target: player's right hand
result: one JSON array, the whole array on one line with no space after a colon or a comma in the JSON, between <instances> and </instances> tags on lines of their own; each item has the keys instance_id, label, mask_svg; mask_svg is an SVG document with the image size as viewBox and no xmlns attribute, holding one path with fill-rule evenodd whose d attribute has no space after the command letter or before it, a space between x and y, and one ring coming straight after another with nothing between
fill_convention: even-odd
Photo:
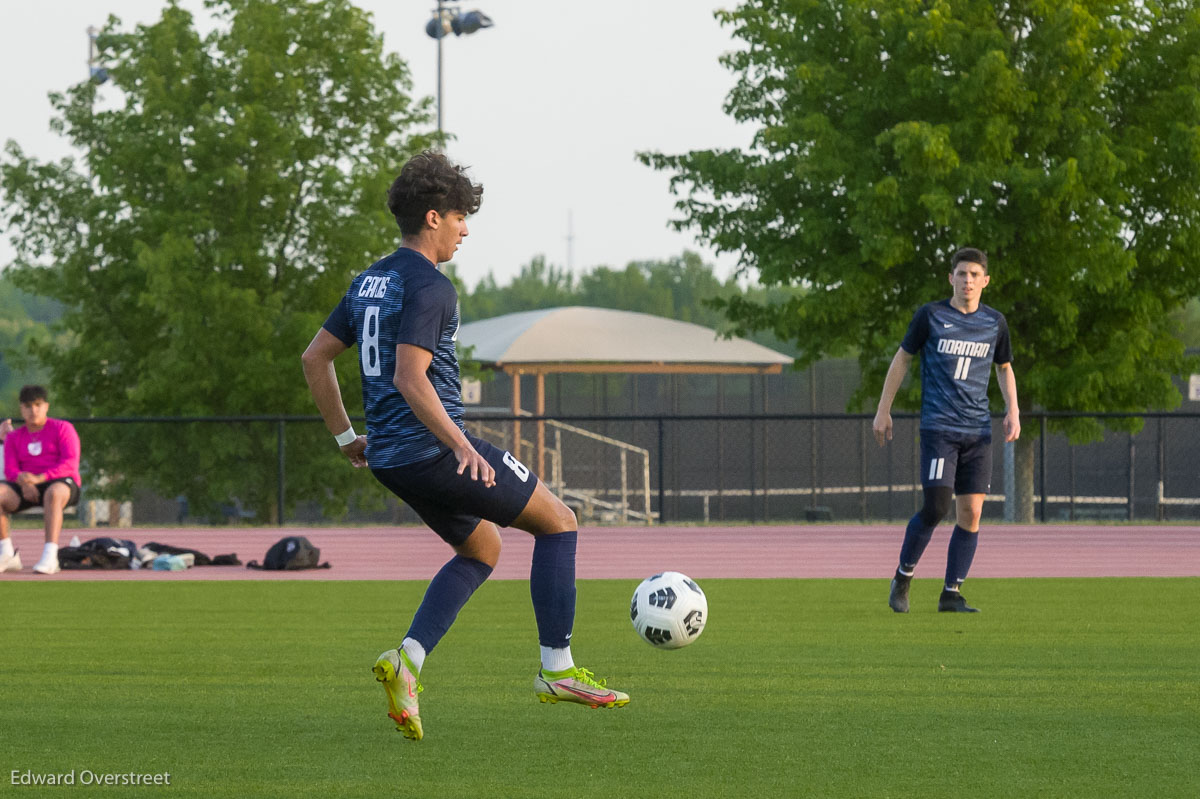
<instances>
[{"instance_id":1,"label":"player's right hand","mask_svg":"<svg viewBox=\"0 0 1200 799\"><path fill-rule=\"evenodd\" d=\"M8 434L12 432L14 428L11 418L4 418L0 423L0 442L4 441Z\"/></svg>"},{"instance_id":2,"label":"player's right hand","mask_svg":"<svg viewBox=\"0 0 1200 799\"><path fill-rule=\"evenodd\" d=\"M458 462L457 474L466 474L473 480L482 480L487 488L495 485L495 472L492 467L469 443L465 443L459 448L455 450L455 455Z\"/></svg>"},{"instance_id":3,"label":"player's right hand","mask_svg":"<svg viewBox=\"0 0 1200 799\"><path fill-rule=\"evenodd\" d=\"M888 441L892 440L893 434L893 424L891 414L882 410L877 412L873 422L873 430L874 436L879 446L884 446Z\"/></svg>"},{"instance_id":4,"label":"player's right hand","mask_svg":"<svg viewBox=\"0 0 1200 799\"><path fill-rule=\"evenodd\" d=\"M348 457L352 465L356 468L362 468L368 466L365 454L367 443L367 437L364 435L359 435L355 440L340 448L341 452Z\"/></svg>"}]
</instances>

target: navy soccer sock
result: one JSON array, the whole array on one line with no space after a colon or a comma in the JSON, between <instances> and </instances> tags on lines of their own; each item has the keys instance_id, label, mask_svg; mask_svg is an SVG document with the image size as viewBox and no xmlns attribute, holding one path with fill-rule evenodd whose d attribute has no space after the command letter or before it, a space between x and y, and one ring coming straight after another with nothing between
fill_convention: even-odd
<instances>
[{"instance_id":1,"label":"navy soccer sock","mask_svg":"<svg viewBox=\"0 0 1200 799\"><path fill-rule=\"evenodd\" d=\"M959 526L955 525L949 543L945 584L946 590L957 590L968 574L977 547L978 533L970 533Z\"/></svg>"},{"instance_id":2,"label":"navy soccer sock","mask_svg":"<svg viewBox=\"0 0 1200 799\"><path fill-rule=\"evenodd\" d=\"M457 555L446 563L430 583L406 635L420 643L428 655L451 626L461 609L475 591L492 574L492 567L478 560Z\"/></svg>"},{"instance_id":3,"label":"navy soccer sock","mask_svg":"<svg viewBox=\"0 0 1200 799\"><path fill-rule=\"evenodd\" d=\"M920 511L913 516L907 526L900 554L900 569L911 575L929 542L936 526L936 522L930 526L924 519L924 511Z\"/></svg>"},{"instance_id":4,"label":"navy soccer sock","mask_svg":"<svg viewBox=\"0 0 1200 799\"><path fill-rule=\"evenodd\" d=\"M575 573L575 560L577 544L577 531L536 536L530 574L530 590L541 646L557 649L568 647L574 620L576 600Z\"/></svg>"}]
</instances>

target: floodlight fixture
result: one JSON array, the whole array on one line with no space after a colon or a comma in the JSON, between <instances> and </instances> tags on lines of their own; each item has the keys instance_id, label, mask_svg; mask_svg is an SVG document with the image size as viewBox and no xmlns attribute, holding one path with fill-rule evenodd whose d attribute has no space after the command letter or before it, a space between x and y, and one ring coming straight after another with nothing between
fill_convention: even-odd
<instances>
[{"instance_id":1,"label":"floodlight fixture","mask_svg":"<svg viewBox=\"0 0 1200 799\"><path fill-rule=\"evenodd\" d=\"M452 33L456 36L468 35L482 29L495 26L493 20L482 11L476 10L463 13L458 7L448 7L442 0L438 0L437 8L433 10L433 16L425 25L426 34L437 41L437 130L439 139L442 133L442 98L443 94L442 63L442 39Z\"/></svg>"},{"instance_id":2,"label":"floodlight fixture","mask_svg":"<svg viewBox=\"0 0 1200 799\"><path fill-rule=\"evenodd\" d=\"M492 27L494 23L489 16L478 10L474 10L464 14L460 14L452 18L451 25L453 32L457 35L464 35L473 33L484 28Z\"/></svg>"},{"instance_id":3,"label":"floodlight fixture","mask_svg":"<svg viewBox=\"0 0 1200 799\"><path fill-rule=\"evenodd\" d=\"M427 22L425 29L428 36L439 40L445 36L453 32L453 27L454 13L449 9L443 9L434 12L434 16Z\"/></svg>"},{"instance_id":4,"label":"floodlight fixture","mask_svg":"<svg viewBox=\"0 0 1200 799\"><path fill-rule=\"evenodd\" d=\"M446 8L439 5L439 9L434 10L433 16L427 23L425 29L428 36L439 40L452 33L456 36L472 34L482 29L494 26L494 21L482 11L476 10L463 13L459 8Z\"/></svg>"}]
</instances>

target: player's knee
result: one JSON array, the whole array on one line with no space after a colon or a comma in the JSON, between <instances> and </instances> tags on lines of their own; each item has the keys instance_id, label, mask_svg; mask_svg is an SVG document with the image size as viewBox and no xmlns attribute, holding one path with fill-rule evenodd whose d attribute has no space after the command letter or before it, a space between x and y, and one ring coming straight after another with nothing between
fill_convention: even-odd
<instances>
[{"instance_id":1,"label":"player's knee","mask_svg":"<svg viewBox=\"0 0 1200 799\"><path fill-rule=\"evenodd\" d=\"M981 517L981 510L973 508L959 508L957 515L957 525L965 530L973 532L978 530Z\"/></svg>"},{"instance_id":2,"label":"player's knee","mask_svg":"<svg viewBox=\"0 0 1200 799\"><path fill-rule=\"evenodd\" d=\"M502 546L502 539L495 525L489 522L483 521L463 543L454 547L456 554L482 562L494 568L498 562Z\"/></svg>"},{"instance_id":3,"label":"player's knee","mask_svg":"<svg viewBox=\"0 0 1200 799\"><path fill-rule=\"evenodd\" d=\"M497 566L503 545L498 540L496 542L488 544L479 548L475 551L469 553L465 555L483 563L493 569Z\"/></svg>"},{"instance_id":4,"label":"player's knee","mask_svg":"<svg viewBox=\"0 0 1200 799\"><path fill-rule=\"evenodd\" d=\"M556 511L558 526L562 532L578 530L578 523L576 515L572 509L560 500L558 501Z\"/></svg>"},{"instance_id":5,"label":"player's knee","mask_svg":"<svg viewBox=\"0 0 1200 799\"><path fill-rule=\"evenodd\" d=\"M530 499L525 508L512 525L533 535L549 535L578 529L577 519L573 510L558 497L548 490L543 484L539 483L534 494Z\"/></svg>"},{"instance_id":6,"label":"player's knee","mask_svg":"<svg viewBox=\"0 0 1200 799\"><path fill-rule=\"evenodd\" d=\"M945 513L938 510L936 504L932 505L926 502L921 511L921 521L928 527L933 527L940 523L945 517Z\"/></svg>"},{"instance_id":7,"label":"player's knee","mask_svg":"<svg viewBox=\"0 0 1200 799\"><path fill-rule=\"evenodd\" d=\"M921 511L922 521L929 527L935 526L945 519L950 513L952 502L952 490L947 487L938 486L925 491L925 501Z\"/></svg>"},{"instance_id":8,"label":"player's knee","mask_svg":"<svg viewBox=\"0 0 1200 799\"><path fill-rule=\"evenodd\" d=\"M65 485L61 483L54 483L45 490L43 498L43 506L49 508L61 504L65 505L70 496L70 489Z\"/></svg>"},{"instance_id":9,"label":"player's knee","mask_svg":"<svg viewBox=\"0 0 1200 799\"><path fill-rule=\"evenodd\" d=\"M550 502L545 507L543 519L546 522L540 532L544 534L551 534L570 531L578 529L577 518L573 510L555 495L550 494Z\"/></svg>"}]
</instances>

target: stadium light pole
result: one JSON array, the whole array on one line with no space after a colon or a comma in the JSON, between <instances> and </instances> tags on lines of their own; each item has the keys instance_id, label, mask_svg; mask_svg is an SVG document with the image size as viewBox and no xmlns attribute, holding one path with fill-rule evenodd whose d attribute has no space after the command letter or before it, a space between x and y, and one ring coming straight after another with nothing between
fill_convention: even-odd
<instances>
[{"instance_id":1,"label":"stadium light pole","mask_svg":"<svg viewBox=\"0 0 1200 799\"><path fill-rule=\"evenodd\" d=\"M448 7L444 0L438 0L437 8L433 12L434 16L426 25L426 33L437 41L437 133L440 141L443 130L442 98L443 94L443 60L442 41L444 37L452 33L456 36L468 35L484 28L492 27L494 24L490 17L478 10L463 13L457 6Z\"/></svg>"},{"instance_id":2,"label":"stadium light pole","mask_svg":"<svg viewBox=\"0 0 1200 799\"><path fill-rule=\"evenodd\" d=\"M94 26L89 26L86 30L88 38L88 80L97 86L101 85L107 82L109 78L108 70L103 66L97 64L98 56L97 36L100 30ZM90 159L85 159L86 173L90 182L91 172ZM94 91L89 105L89 110L94 113ZM90 147L88 152L90 156Z\"/></svg>"},{"instance_id":3,"label":"stadium light pole","mask_svg":"<svg viewBox=\"0 0 1200 799\"><path fill-rule=\"evenodd\" d=\"M108 79L108 72L105 67L97 65L97 37L99 30L94 26L87 27L88 43L88 79L99 85L105 83Z\"/></svg>"}]
</instances>

